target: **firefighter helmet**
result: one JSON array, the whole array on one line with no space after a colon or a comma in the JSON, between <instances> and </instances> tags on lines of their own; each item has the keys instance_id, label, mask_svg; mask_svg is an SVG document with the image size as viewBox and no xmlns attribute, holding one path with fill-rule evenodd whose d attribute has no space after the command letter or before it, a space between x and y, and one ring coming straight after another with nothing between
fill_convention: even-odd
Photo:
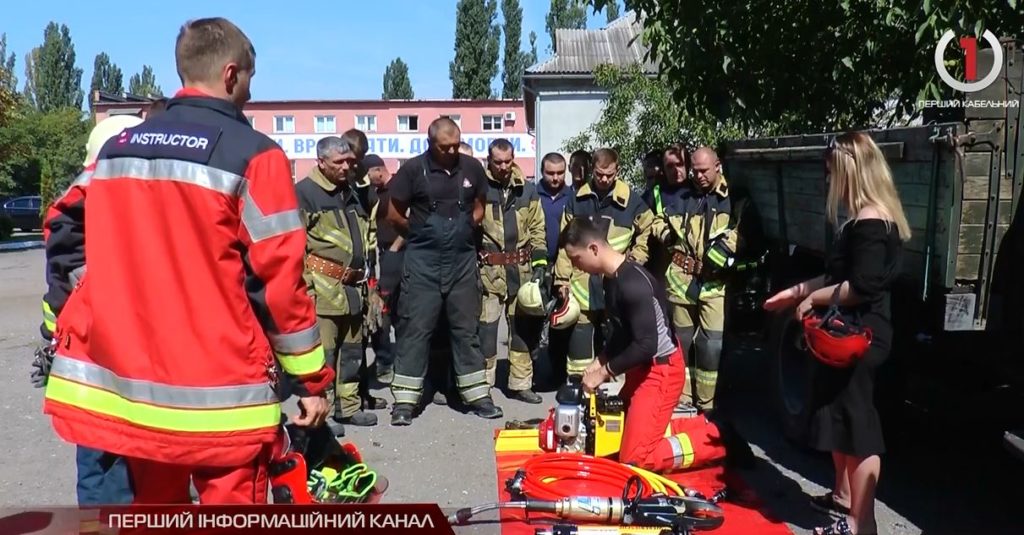
<instances>
[{"instance_id":1,"label":"firefighter helmet","mask_svg":"<svg viewBox=\"0 0 1024 535\"><path fill-rule=\"evenodd\" d=\"M855 320L843 316L834 305L824 312L811 312L803 318L804 341L809 352L818 360L832 367L841 368L850 367L866 354L871 344L872 334L869 328L860 326Z\"/></svg>"},{"instance_id":2,"label":"firefighter helmet","mask_svg":"<svg viewBox=\"0 0 1024 535\"><path fill-rule=\"evenodd\" d=\"M546 315L546 310L544 298L538 281L532 280L521 285L517 295L517 306L523 312L528 315L542 317Z\"/></svg>"},{"instance_id":3,"label":"firefighter helmet","mask_svg":"<svg viewBox=\"0 0 1024 535\"><path fill-rule=\"evenodd\" d=\"M555 329L567 329L576 323L580 317L581 311L579 304L573 296L569 295L567 299L560 299L550 317L550 328Z\"/></svg>"}]
</instances>

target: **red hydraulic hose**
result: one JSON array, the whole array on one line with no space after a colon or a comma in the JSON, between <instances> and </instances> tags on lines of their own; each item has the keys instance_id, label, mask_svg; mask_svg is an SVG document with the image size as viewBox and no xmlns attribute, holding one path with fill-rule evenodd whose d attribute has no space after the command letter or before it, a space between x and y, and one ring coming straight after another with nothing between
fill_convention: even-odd
<instances>
[{"instance_id":1,"label":"red hydraulic hose","mask_svg":"<svg viewBox=\"0 0 1024 535\"><path fill-rule=\"evenodd\" d=\"M526 475L522 482L522 491L529 498L543 500L558 500L565 497L576 496L601 496L618 497L622 495L629 479L638 474L629 467L608 459L569 453L547 453L531 458L522 467ZM653 490L651 485L644 479L642 497L650 496Z\"/></svg>"}]
</instances>

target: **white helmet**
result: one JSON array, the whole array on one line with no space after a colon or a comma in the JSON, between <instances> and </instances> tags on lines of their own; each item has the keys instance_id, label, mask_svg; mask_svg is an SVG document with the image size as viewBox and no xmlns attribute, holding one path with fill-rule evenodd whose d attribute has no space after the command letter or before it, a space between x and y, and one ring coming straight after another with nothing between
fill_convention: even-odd
<instances>
[{"instance_id":1,"label":"white helmet","mask_svg":"<svg viewBox=\"0 0 1024 535\"><path fill-rule=\"evenodd\" d=\"M546 315L546 309L539 283L532 280L521 285L517 295L517 305L520 310L528 315L542 317Z\"/></svg>"},{"instance_id":2,"label":"white helmet","mask_svg":"<svg viewBox=\"0 0 1024 535\"><path fill-rule=\"evenodd\" d=\"M579 305L574 297L570 294L567 299L563 300L560 305L552 313L550 319L550 328L555 329L566 329L577 323L580 316L581 310Z\"/></svg>"}]
</instances>

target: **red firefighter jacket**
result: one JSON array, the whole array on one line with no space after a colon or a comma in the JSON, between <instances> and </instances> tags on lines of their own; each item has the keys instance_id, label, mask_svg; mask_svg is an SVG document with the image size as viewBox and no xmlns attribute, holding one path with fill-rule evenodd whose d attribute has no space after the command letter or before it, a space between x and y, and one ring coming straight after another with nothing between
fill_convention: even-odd
<instances>
[{"instance_id":1,"label":"red firefighter jacket","mask_svg":"<svg viewBox=\"0 0 1024 535\"><path fill-rule=\"evenodd\" d=\"M302 278L305 239L287 157L272 140L255 131L233 104L185 88L169 102L165 112L107 141L94 168L83 173L52 209L47 220L48 273L70 286L71 271L77 271L78 279L55 321L56 354L46 390L44 411L51 416L57 433L67 441L121 455L186 465L235 466L250 462L265 444L275 439L281 418L277 377L279 370L296 378L297 395L320 394L333 380L333 372L325 366L314 309Z\"/></svg>"}]
</instances>

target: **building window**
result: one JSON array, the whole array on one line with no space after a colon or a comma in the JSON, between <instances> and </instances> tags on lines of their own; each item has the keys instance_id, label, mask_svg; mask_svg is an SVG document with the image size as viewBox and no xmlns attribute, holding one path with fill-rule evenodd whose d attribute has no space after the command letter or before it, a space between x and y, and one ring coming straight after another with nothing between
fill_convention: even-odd
<instances>
[{"instance_id":1,"label":"building window","mask_svg":"<svg viewBox=\"0 0 1024 535\"><path fill-rule=\"evenodd\" d=\"M294 133L295 131L294 116L289 115L285 116L274 116L274 133Z\"/></svg>"},{"instance_id":2,"label":"building window","mask_svg":"<svg viewBox=\"0 0 1024 535\"><path fill-rule=\"evenodd\" d=\"M413 132L418 131L418 116L412 115L400 115L398 118L398 132Z\"/></svg>"},{"instance_id":3,"label":"building window","mask_svg":"<svg viewBox=\"0 0 1024 535\"><path fill-rule=\"evenodd\" d=\"M314 127L315 133L337 133L335 118L333 115L319 115L314 117Z\"/></svg>"},{"instance_id":4,"label":"building window","mask_svg":"<svg viewBox=\"0 0 1024 535\"><path fill-rule=\"evenodd\" d=\"M255 128L255 117L250 115L246 116L246 117L250 125L254 128Z\"/></svg>"},{"instance_id":5,"label":"building window","mask_svg":"<svg viewBox=\"0 0 1024 535\"><path fill-rule=\"evenodd\" d=\"M356 115L355 127L364 132L377 132L377 123L375 115Z\"/></svg>"},{"instance_id":6,"label":"building window","mask_svg":"<svg viewBox=\"0 0 1024 535\"><path fill-rule=\"evenodd\" d=\"M485 132L503 131L503 119L502 115L482 115L482 130Z\"/></svg>"},{"instance_id":7,"label":"building window","mask_svg":"<svg viewBox=\"0 0 1024 535\"><path fill-rule=\"evenodd\" d=\"M444 114L440 116L451 119L461 130L461 115L459 114Z\"/></svg>"}]
</instances>

